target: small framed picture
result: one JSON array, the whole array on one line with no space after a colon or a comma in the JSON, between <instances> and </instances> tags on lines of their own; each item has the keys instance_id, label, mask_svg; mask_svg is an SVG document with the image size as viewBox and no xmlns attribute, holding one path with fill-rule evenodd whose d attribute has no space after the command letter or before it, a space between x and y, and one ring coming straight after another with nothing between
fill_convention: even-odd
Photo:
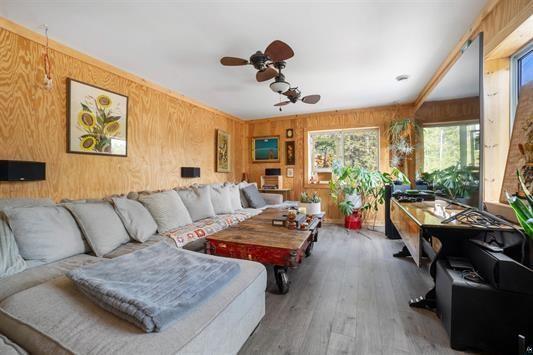
<instances>
[{"instance_id":1,"label":"small framed picture","mask_svg":"<svg viewBox=\"0 0 533 355\"><path fill-rule=\"evenodd\" d=\"M289 138L290 139L294 137L294 132L292 128L288 128L290 129L286 129L286 138Z\"/></svg>"},{"instance_id":2,"label":"small framed picture","mask_svg":"<svg viewBox=\"0 0 533 355\"><path fill-rule=\"evenodd\" d=\"M286 165L295 165L295 142L293 141L286 141L285 144L285 151Z\"/></svg>"},{"instance_id":3,"label":"small framed picture","mask_svg":"<svg viewBox=\"0 0 533 355\"><path fill-rule=\"evenodd\" d=\"M294 169L292 168L287 168L287 172L286 176L291 178L294 177Z\"/></svg>"},{"instance_id":4,"label":"small framed picture","mask_svg":"<svg viewBox=\"0 0 533 355\"><path fill-rule=\"evenodd\" d=\"M275 162L280 162L279 146L280 136L271 136L269 137L252 137L252 163Z\"/></svg>"},{"instance_id":5,"label":"small framed picture","mask_svg":"<svg viewBox=\"0 0 533 355\"><path fill-rule=\"evenodd\" d=\"M216 151L217 158L216 163L216 171L218 172L227 173L231 171L230 166L231 156L230 141L231 137L230 134L222 130L217 130L216 145L217 148Z\"/></svg>"}]
</instances>

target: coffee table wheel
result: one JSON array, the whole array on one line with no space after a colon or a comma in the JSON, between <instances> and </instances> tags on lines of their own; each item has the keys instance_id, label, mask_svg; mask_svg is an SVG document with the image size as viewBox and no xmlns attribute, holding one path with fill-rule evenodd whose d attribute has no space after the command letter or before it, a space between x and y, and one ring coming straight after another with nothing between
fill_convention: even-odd
<instances>
[{"instance_id":1,"label":"coffee table wheel","mask_svg":"<svg viewBox=\"0 0 533 355\"><path fill-rule=\"evenodd\" d=\"M284 294L288 293L289 289L289 282L287 269L286 267L274 266L274 274L277 286L280 293L280 294Z\"/></svg>"},{"instance_id":2,"label":"coffee table wheel","mask_svg":"<svg viewBox=\"0 0 533 355\"><path fill-rule=\"evenodd\" d=\"M305 256L308 257L312 255L312 251L314 246L314 242L312 242L314 241L310 242L305 251Z\"/></svg>"}]
</instances>

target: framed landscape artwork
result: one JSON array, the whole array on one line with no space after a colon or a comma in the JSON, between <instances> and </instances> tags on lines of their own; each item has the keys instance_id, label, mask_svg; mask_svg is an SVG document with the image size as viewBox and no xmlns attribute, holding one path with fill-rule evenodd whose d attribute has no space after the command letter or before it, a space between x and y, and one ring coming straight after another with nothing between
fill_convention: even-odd
<instances>
[{"instance_id":1,"label":"framed landscape artwork","mask_svg":"<svg viewBox=\"0 0 533 355\"><path fill-rule=\"evenodd\" d=\"M295 141L288 141L286 142L285 143L286 165L295 165Z\"/></svg>"},{"instance_id":2,"label":"framed landscape artwork","mask_svg":"<svg viewBox=\"0 0 533 355\"><path fill-rule=\"evenodd\" d=\"M217 155L216 164L216 171L225 173L230 172L230 163L231 159L230 152L230 134L222 130L217 130L216 147L216 157Z\"/></svg>"},{"instance_id":3,"label":"framed landscape artwork","mask_svg":"<svg viewBox=\"0 0 533 355\"><path fill-rule=\"evenodd\" d=\"M111 91L71 79L67 79L67 153L90 154L127 157L127 119L128 97Z\"/></svg>"},{"instance_id":4,"label":"framed landscape artwork","mask_svg":"<svg viewBox=\"0 0 533 355\"><path fill-rule=\"evenodd\" d=\"M252 160L254 163L269 162L280 162L279 151L279 136L270 136L268 137L256 137L252 138Z\"/></svg>"}]
</instances>

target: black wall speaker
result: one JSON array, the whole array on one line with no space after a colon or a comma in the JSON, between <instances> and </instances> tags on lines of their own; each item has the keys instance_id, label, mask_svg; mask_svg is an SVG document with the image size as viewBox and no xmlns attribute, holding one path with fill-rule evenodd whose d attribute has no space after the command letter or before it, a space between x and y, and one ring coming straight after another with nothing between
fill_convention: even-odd
<instances>
[{"instance_id":1,"label":"black wall speaker","mask_svg":"<svg viewBox=\"0 0 533 355\"><path fill-rule=\"evenodd\" d=\"M269 168L265 169L265 175L268 176L277 176L281 175L281 169L279 168Z\"/></svg>"},{"instance_id":2,"label":"black wall speaker","mask_svg":"<svg viewBox=\"0 0 533 355\"><path fill-rule=\"evenodd\" d=\"M198 167L182 167L181 170L181 177L186 178L193 178L200 177L200 168Z\"/></svg>"},{"instance_id":3,"label":"black wall speaker","mask_svg":"<svg viewBox=\"0 0 533 355\"><path fill-rule=\"evenodd\" d=\"M0 160L0 181L34 181L45 180L46 173L45 162L20 161L7 160Z\"/></svg>"}]
</instances>

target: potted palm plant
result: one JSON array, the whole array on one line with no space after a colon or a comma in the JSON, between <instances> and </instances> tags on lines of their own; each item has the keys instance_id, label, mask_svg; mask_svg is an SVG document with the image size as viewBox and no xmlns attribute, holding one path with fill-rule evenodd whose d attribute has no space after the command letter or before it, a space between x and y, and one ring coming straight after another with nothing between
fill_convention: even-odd
<instances>
[{"instance_id":1,"label":"potted palm plant","mask_svg":"<svg viewBox=\"0 0 533 355\"><path fill-rule=\"evenodd\" d=\"M308 194L307 192L303 192L300 196L300 204L299 202L300 207L305 207L306 209L306 214L309 215L313 215L321 213L321 201L320 197L317 192L313 192L312 194Z\"/></svg>"}]
</instances>

